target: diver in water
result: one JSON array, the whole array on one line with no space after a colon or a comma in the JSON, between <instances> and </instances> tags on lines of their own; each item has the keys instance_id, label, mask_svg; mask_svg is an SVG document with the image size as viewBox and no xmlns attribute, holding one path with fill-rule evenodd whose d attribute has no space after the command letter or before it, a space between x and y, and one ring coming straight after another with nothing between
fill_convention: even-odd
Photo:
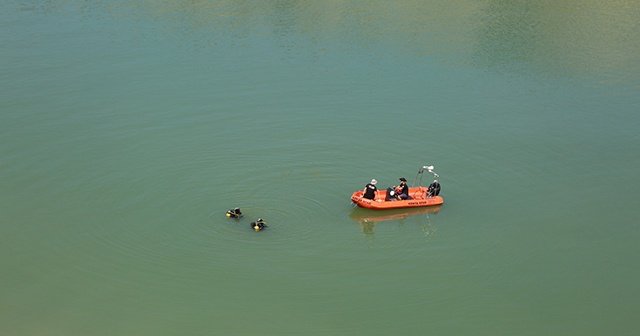
<instances>
[{"instance_id":1,"label":"diver in water","mask_svg":"<svg viewBox=\"0 0 640 336\"><path fill-rule=\"evenodd\" d=\"M258 218L255 222L251 222L250 224L252 228L256 231L260 231L268 227L262 218Z\"/></svg>"},{"instance_id":2,"label":"diver in water","mask_svg":"<svg viewBox=\"0 0 640 336\"><path fill-rule=\"evenodd\" d=\"M242 213L240 209L241 208L236 207L236 208L228 210L226 214L227 217L235 218L237 219L241 217L242 217Z\"/></svg>"},{"instance_id":3,"label":"diver in water","mask_svg":"<svg viewBox=\"0 0 640 336\"><path fill-rule=\"evenodd\" d=\"M429 197L438 196L440 192L441 188L441 187L437 179L433 179L435 180L429 185L427 192L427 197Z\"/></svg>"}]
</instances>

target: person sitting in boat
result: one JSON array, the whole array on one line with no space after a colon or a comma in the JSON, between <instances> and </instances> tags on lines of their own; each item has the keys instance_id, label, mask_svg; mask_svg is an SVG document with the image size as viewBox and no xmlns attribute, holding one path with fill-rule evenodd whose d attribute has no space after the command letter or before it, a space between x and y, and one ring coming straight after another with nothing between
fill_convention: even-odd
<instances>
[{"instance_id":1,"label":"person sitting in boat","mask_svg":"<svg viewBox=\"0 0 640 336\"><path fill-rule=\"evenodd\" d=\"M251 226L255 231L259 231L264 229L268 227L262 218L258 218L256 222L251 222Z\"/></svg>"},{"instance_id":2,"label":"person sitting in boat","mask_svg":"<svg viewBox=\"0 0 640 336\"><path fill-rule=\"evenodd\" d=\"M394 187L395 195L394 195L397 200L405 200L409 198L409 188L407 184L406 185L407 180L403 177L399 178L400 182L400 186Z\"/></svg>"},{"instance_id":3,"label":"person sitting in boat","mask_svg":"<svg viewBox=\"0 0 640 336\"><path fill-rule=\"evenodd\" d=\"M377 190L377 186L376 188L377 181L376 179L372 179L370 183L367 184L363 190L363 198L372 199L376 198L375 197L375 193Z\"/></svg>"},{"instance_id":4,"label":"person sitting in boat","mask_svg":"<svg viewBox=\"0 0 640 336\"><path fill-rule=\"evenodd\" d=\"M440 192L441 187L437 179L433 179L435 180L429 185L427 192L427 197L429 197L438 196Z\"/></svg>"}]
</instances>

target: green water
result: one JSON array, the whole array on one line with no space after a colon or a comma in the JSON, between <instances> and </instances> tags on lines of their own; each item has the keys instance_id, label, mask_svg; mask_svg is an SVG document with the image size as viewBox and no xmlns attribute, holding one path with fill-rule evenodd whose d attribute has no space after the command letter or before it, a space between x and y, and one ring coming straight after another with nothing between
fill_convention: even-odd
<instances>
[{"instance_id":1,"label":"green water","mask_svg":"<svg viewBox=\"0 0 640 336\"><path fill-rule=\"evenodd\" d=\"M8 1L0 5L0 335L638 335L640 305L638 264L640 159L640 1L393 1L65 1ZM348 196L375 177L383 189L405 176L411 184L420 166L430 164L439 173L445 205L435 210L376 212L353 208ZM253 233L248 224L260 216L269 223L268 230ZM238 221L225 217L226 210L239 206L246 216Z\"/></svg>"}]
</instances>

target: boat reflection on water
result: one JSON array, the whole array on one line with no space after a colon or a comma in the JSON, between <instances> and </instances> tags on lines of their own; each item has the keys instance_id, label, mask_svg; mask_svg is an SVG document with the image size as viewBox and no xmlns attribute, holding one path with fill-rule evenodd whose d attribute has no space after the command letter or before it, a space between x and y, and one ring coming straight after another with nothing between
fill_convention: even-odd
<instances>
[{"instance_id":1,"label":"boat reflection on water","mask_svg":"<svg viewBox=\"0 0 640 336\"><path fill-rule=\"evenodd\" d=\"M355 222L359 223L364 234L373 234L375 230L375 224L387 221L394 221L403 220L407 218L422 215L437 214L442 209L442 205L438 206L435 206L419 208L410 208L379 211L381 210L373 210L357 207L350 213L350 219ZM427 226L424 231L426 235L433 233L433 228L429 228L430 224L426 224Z\"/></svg>"}]
</instances>

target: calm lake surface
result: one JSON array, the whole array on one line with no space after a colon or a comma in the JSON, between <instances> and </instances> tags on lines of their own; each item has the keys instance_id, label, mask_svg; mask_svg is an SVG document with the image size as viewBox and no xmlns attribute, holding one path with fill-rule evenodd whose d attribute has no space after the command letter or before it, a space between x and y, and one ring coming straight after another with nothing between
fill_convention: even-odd
<instances>
[{"instance_id":1,"label":"calm lake surface","mask_svg":"<svg viewBox=\"0 0 640 336\"><path fill-rule=\"evenodd\" d=\"M640 177L640 1L398 1L138 1L8 0L0 3L0 335L476 335L639 335ZM436 209L382 212L354 208L348 197L375 177L381 189L398 183L399 176L413 182L421 165L435 165L446 204ZM238 221L225 217L226 210L239 206L246 215ZM261 216L270 228L256 233L248 225Z\"/></svg>"}]
</instances>

